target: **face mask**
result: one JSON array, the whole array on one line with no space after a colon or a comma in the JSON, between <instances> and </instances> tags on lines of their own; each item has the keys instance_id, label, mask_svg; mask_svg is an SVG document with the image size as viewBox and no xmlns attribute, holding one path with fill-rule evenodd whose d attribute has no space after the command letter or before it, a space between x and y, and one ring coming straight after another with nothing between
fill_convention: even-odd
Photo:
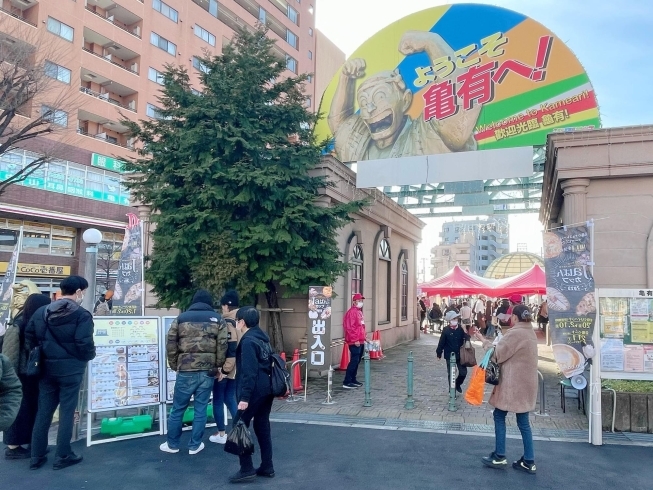
<instances>
[{"instance_id":1,"label":"face mask","mask_svg":"<svg viewBox=\"0 0 653 490\"><path fill-rule=\"evenodd\" d=\"M84 298L84 294L83 293L78 297L77 295L75 301L76 303L81 305L81 302L82 304Z\"/></svg>"},{"instance_id":2,"label":"face mask","mask_svg":"<svg viewBox=\"0 0 653 490\"><path fill-rule=\"evenodd\" d=\"M363 308L363 304L365 304L361 301L357 302L357 307L362 309Z\"/></svg>"},{"instance_id":3,"label":"face mask","mask_svg":"<svg viewBox=\"0 0 653 490\"><path fill-rule=\"evenodd\" d=\"M451 326L456 326L458 325L458 321L456 320L452 320L450 323Z\"/></svg>"}]
</instances>

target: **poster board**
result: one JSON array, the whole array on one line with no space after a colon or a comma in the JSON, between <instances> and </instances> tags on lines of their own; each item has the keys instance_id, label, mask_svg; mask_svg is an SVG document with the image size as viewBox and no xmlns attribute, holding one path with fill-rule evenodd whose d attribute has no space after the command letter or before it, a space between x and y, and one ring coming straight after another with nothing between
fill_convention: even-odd
<instances>
[{"instance_id":1,"label":"poster board","mask_svg":"<svg viewBox=\"0 0 653 490\"><path fill-rule=\"evenodd\" d=\"M89 363L88 376L88 409L90 413L129 408L144 407L159 404L161 399L161 379L162 355L160 345L160 336L159 319L155 317L94 317L94 340L96 348L96 358Z\"/></svg>"},{"instance_id":2,"label":"poster board","mask_svg":"<svg viewBox=\"0 0 653 490\"><path fill-rule=\"evenodd\" d=\"M598 295L600 338L600 366L601 378L610 379L653 380L653 289L598 289Z\"/></svg>"},{"instance_id":3,"label":"poster board","mask_svg":"<svg viewBox=\"0 0 653 490\"><path fill-rule=\"evenodd\" d=\"M166 343L167 335L171 327L172 322L178 317L175 316L166 316L161 318L162 322L162 334L161 338L163 365L164 369L162 371L163 376L162 383L163 390L162 391L162 400L166 403L172 403L173 399L175 382L176 382L176 372L168 367L166 356Z\"/></svg>"}]
</instances>

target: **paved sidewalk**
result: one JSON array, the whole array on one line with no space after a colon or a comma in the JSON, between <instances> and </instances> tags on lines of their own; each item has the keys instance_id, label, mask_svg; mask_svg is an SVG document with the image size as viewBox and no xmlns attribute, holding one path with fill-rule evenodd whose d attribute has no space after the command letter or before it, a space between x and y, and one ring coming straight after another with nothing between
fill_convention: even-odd
<instances>
[{"instance_id":1,"label":"paved sidewalk","mask_svg":"<svg viewBox=\"0 0 653 490\"><path fill-rule=\"evenodd\" d=\"M364 388L348 390L342 388L344 372L334 372L333 393L334 405L323 405L327 390L327 378L309 378L307 401L289 402L285 400L275 400L273 412L283 413L337 415L351 417L430 421L493 426L492 407L487 403L492 389L486 384L485 402L479 407L471 406L460 396L457 401L458 411L448 412L448 388L445 362L437 360L435 352L439 338L438 334L422 334L420 339L384 351L385 358L379 361L371 361L371 389L372 407L364 408ZM589 428L587 418L577 407L577 400L568 398L566 414L561 411L560 399L559 374L550 348L545 345L543 334L538 331L539 370L543 375L545 383L547 416L535 415L539 410L539 404L531 418L533 428L579 431L585 431ZM406 397L407 357L411 350L414 357L414 392L415 408L411 411L404 408ZM476 348L477 360L481 360L484 353L479 342L473 342ZM506 420L509 425L516 426L516 418L510 417ZM359 380L363 381L363 363L359 369ZM467 386L471 373L471 368L463 389Z\"/></svg>"}]
</instances>

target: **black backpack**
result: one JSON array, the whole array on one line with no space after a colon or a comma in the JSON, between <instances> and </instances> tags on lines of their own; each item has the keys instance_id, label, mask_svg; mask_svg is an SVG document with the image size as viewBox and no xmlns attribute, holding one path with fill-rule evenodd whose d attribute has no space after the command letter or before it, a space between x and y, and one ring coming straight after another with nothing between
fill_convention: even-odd
<instances>
[{"instance_id":1,"label":"black backpack","mask_svg":"<svg viewBox=\"0 0 653 490\"><path fill-rule=\"evenodd\" d=\"M286 367L286 363L280 355L274 352L268 343L266 349L268 352L268 359L271 363L270 379L271 387L271 394L276 397L282 397L290 392L290 375Z\"/></svg>"}]
</instances>

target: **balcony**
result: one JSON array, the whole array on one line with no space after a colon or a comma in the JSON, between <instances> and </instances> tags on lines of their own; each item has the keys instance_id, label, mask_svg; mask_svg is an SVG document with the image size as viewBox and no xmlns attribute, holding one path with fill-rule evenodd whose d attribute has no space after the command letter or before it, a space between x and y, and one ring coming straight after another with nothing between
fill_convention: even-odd
<instances>
[{"instance_id":1,"label":"balcony","mask_svg":"<svg viewBox=\"0 0 653 490\"><path fill-rule=\"evenodd\" d=\"M290 21L299 26L299 13L285 0L269 0L271 4L273 4L283 15L287 17Z\"/></svg>"},{"instance_id":2,"label":"balcony","mask_svg":"<svg viewBox=\"0 0 653 490\"><path fill-rule=\"evenodd\" d=\"M137 53L86 27L83 32L84 38L83 50L114 65L137 75L139 74L139 65L140 55Z\"/></svg>"},{"instance_id":3,"label":"balcony","mask_svg":"<svg viewBox=\"0 0 653 490\"><path fill-rule=\"evenodd\" d=\"M111 0L86 0L86 10L101 18L128 33L140 39L141 39L142 19L137 15L125 8L117 4Z\"/></svg>"},{"instance_id":4,"label":"balcony","mask_svg":"<svg viewBox=\"0 0 653 490\"><path fill-rule=\"evenodd\" d=\"M81 76L82 86L80 86L80 92L103 101L107 102L116 106L133 112L137 112L137 99L138 91L123 85L85 68L81 68Z\"/></svg>"},{"instance_id":5,"label":"balcony","mask_svg":"<svg viewBox=\"0 0 653 490\"><path fill-rule=\"evenodd\" d=\"M254 0L235 0L235 2L246 10L260 22L266 25L271 31L275 33L283 40L296 49L298 48L298 37L287 29L285 25L267 12Z\"/></svg>"},{"instance_id":6,"label":"balcony","mask_svg":"<svg viewBox=\"0 0 653 490\"><path fill-rule=\"evenodd\" d=\"M38 13L38 1L34 0L0 0L0 11L34 27L37 27Z\"/></svg>"},{"instance_id":7,"label":"balcony","mask_svg":"<svg viewBox=\"0 0 653 490\"><path fill-rule=\"evenodd\" d=\"M90 137L96 140L100 140L113 145L129 149L133 149L133 139L127 137L128 128L120 123L92 113L88 111L79 109L78 114L78 126L77 133L84 136Z\"/></svg>"}]
</instances>

